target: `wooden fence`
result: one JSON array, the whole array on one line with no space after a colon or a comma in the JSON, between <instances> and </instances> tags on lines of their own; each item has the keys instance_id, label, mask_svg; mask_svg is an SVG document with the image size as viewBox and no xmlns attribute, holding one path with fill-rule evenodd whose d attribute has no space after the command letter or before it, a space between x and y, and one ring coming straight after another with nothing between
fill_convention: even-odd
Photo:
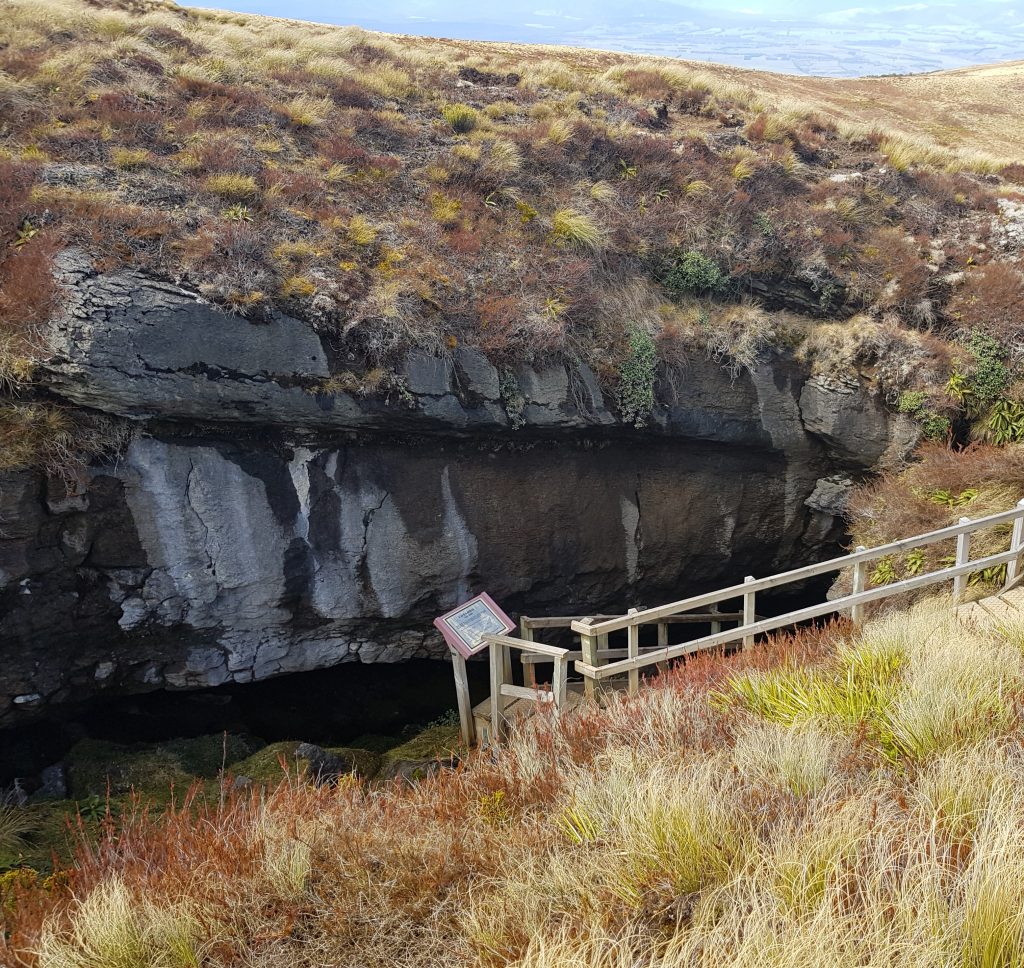
<instances>
[{"instance_id":1,"label":"wooden fence","mask_svg":"<svg viewBox=\"0 0 1024 968\"><path fill-rule=\"evenodd\" d=\"M1024 500L1010 510L974 520L965 517L956 525L870 549L858 547L853 553L760 579L749 576L740 584L653 608L632 609L624 615L521 617L520 636L489 636L491 698L472 712L468 705L468 687L459 695L464 738L486 745L501 738L506 722L506 708L517 700L551 702L556 712L566 704L569 662L583 677L584 695L598 699L604 680L622 676L631 694L639 688L641 670L706 649L740 643L747 649L758 635L843 611L859 624L867 604L952 580L954 601L962 598L972 573L1006 565L1006 588L1020 579L1024 554ZM770 618L756 615L757 594L849 568L852 572L852 591L848 595ZM954 565L868 589L869 564L878 560L956 538ZM970 558L971 536L983 530L1010 524L1010 549L974 560ZM581 649L572 650L536 642L537 630L569 629L580 637ZM711 634L676 644L669 644L671 626L692 623L710 624ZM550 689L537 687L536 664L554 663ZM524 686L513 684L511 650L519 651L524 670ZM656 625L657 645L640 647L640 628ZM625 630L626 648L609 648L608 635ZM721 611L722 602L742 601L742 611ZM728 622L736 626L723 630L722 625Z\"/></svg>"},{"instance_id":2,"label":"wooden fence","mask_svg":"<svg viewBox=\"0 0 1024 968\"><path fill-rule=\"evenodd\" d=\"M599 684L610 676L628 675L630 692L637 691L639 670L656 663L678 658L697 651L740 642L747 648L757 635L835 613L846 612L859 624L866 604L953 579L953 599L961 600L971 574L1006 564L1006 586L1014 583L1020 571L1024 544L1024 500L1014 509L974 520L964 518L956 525L870 549L859 547L852 553L813 565L759 579L749 575L742 584L615 618L598 620L589 618L574 621L570 627L580 635L582 656L574 666L584 677L588 694L595 695ZM744 620L739 627L640 655L638 647L638 627L698 608L705 608L730 599L743 599ZM755 616L756 594L848 568L853 572L852 594L770 618L757 620ZM868 565L883 558L956 538L955 563L951 566L867 590ZM1011 523L1012 527L1009 550L971 561L970 554L971 536L979 531ZM599 638L623 629L627 631L627 658L603 664L599 651Z\"/></svg>"}]
</instances>

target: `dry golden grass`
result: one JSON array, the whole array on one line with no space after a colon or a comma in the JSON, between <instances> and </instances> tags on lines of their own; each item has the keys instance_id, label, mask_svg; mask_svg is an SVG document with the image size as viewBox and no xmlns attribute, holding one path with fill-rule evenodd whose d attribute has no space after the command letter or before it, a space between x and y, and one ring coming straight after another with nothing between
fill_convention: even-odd
<instances>
[{"instance_id":1,"label":"dry golden grass","mask_svg":"<svg viewBox=\"0 0 1024 968\"><path fill-rule=\"evenodd\" d=\"M776 640L734 658L699 656L632 697L552 721L542 716L520 727L499 755L475 755L462 767L410 786L367 787L354 780L318 789L292 777L271 793L229 793L222 805L189 802L156 818L141 812L112 825L98 845L84 847L74 868L46 881L24 873L4 880L0 957L31 968L150 968L157 966L521 966L525 968L816 967L820 965L1012 966L1024 959L1024 891L1017 871L1024 827L1024 741L1019 716L1024 674L1024 621L995 628L962 625L942 601L880 619L853 636L845 625ZM778 705L750 705L743 681L759 681L764 697L796 675L823 701L802 705L799 717L780 717ZM842 668L861 696L856 717L836 690Z\"/></svg>"},{"instance_id":2,"label":"dry golden grass","mask_svg":"<svg viewBox=\"0 0 1024 968\"><path fill-rule=\"evenodd\" d=\"M0 31L0 226L0 386L21 389L39 349L36 334L58 303L48 276L56 249L70 243L89 250L101 270L124 264L168 278L185 277L209 301L258 321L279 310L346 336L354 370L399 369L410 350L444 354L459 346L480 349L496 363L583 361L600 376L608 401L622 401L621 374L636 329L657 335L657 369L671 384L688 355L702 353L738 374L811 335L801 352L822 374L867 376L896 405L905 389L926 392L934 437L965 409L943 392L965 335L979 328L1001 341L1020 370L1020 261L992 243L1005 228L998 205L1019 198L1012 166L1024 144L1020 99L1008 96L1024 67L1014 64L914 77L837 80L792 77L609 52L410 37L137 0L7 0ZM676 268L695 258L717 281L692 289ZM996 402L1012 409L1021 379Z\"/></svg>"}]
</instances>

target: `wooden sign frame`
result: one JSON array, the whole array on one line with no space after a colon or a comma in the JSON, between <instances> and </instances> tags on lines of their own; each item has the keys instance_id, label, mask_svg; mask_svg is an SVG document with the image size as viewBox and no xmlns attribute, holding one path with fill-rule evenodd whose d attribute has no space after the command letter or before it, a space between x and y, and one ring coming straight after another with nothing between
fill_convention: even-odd
<instances>
[{"instance_id":1,"label":"wooden sign frame","mask_svg":"<svg viewBox=\"0 0 1024 968\"><path fill-rule=\"evenodd\" d=\"M508 634L516 629L516 625L487 593L481 593L434 620L434 625L441 633L450 648L464 658L470 658L483 650L487 645L481 640L484 634Z\"/></svg>"}]
</instances>

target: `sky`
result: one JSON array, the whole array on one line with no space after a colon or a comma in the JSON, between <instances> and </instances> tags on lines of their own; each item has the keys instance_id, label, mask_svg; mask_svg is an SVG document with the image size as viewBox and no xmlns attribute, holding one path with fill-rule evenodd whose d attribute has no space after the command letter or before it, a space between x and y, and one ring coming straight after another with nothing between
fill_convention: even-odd
<instances>
[{"instance_id":1,"label":"sky","mask_svg":"<svg viewBox=\"0 0 1024 968\"><path fill-rule=\"evenodd\" d=\"M856 76L925 71L1024 58L1024 0L954 0L857 4L848 0L540 0L361 0L217 0L207 3L190 4L336 24L354 24L373 30L442 37L558 44L673 56L797 74Z\"/></svg>"}]
</instances>

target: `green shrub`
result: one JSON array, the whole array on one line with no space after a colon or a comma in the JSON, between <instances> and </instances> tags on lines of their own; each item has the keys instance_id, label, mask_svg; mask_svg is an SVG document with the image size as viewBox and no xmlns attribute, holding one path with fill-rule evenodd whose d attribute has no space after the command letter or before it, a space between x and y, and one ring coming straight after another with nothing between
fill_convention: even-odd
<instances>
[{"instance_id":1,"label":"green shrub","mask_svg":"<svg viewBox=\"0 0 1024 968\"><path fill-rule=\"evenodd\" d=\"M947 417L938 413L928 406L927 394L923 391L906 391L901 394L898 405L899 412L911 416L920 424L923 436L929 440L941 441L947 439L951 431L951 423Z\"/></svg>"},{"instance_id":2,"label":"green shrub","mask_svg":"<svg viewBox=\"0 0 1024 968\"><path fill-rule=\"evenodd\" d=\"M1003 347L992 337L980 331L974 330L967 340L967 347L975 362L969 378L970 393L979 411L994 403L1010 383L1010 374L1005 362L1006 353Z\"/></svg>"},{"instance_id":3,"label":"green shrub","mask_svg":"<svg viewBox=\"0 0 1024 968\"><path fill-rule=\"evenodd\" d=\"M469 133L479 126L481 119L480 114L473 108L467 105L459 104L445 105L441 110L442 115L455 133L462 134Z\"/></svg>"},{"instance_id":4,"label":"green shrub","mask_svg":"<svg viewBox=\"0 0 1024 968\"><path fill-rule=\"evenodd\" d=\"M641 428L647 421L654 407L654 388L657 358L656 347L653 337L645 330L633 326L630 333L629 354L619 367L618 403L623 420Z\"/></svg>"},{"instance_id":5,"label":"green shrub","mask_svg":"<svg viewBox=\"0 0 1024 968\"><path fill-rule=\"evenodd\" d=\"M691 250L668 259L661 269L659 282L675 297L690 295L710 295L721 293L727 287L727 278L715 261L699 252Z\"/></svg>"}]
</instances>

